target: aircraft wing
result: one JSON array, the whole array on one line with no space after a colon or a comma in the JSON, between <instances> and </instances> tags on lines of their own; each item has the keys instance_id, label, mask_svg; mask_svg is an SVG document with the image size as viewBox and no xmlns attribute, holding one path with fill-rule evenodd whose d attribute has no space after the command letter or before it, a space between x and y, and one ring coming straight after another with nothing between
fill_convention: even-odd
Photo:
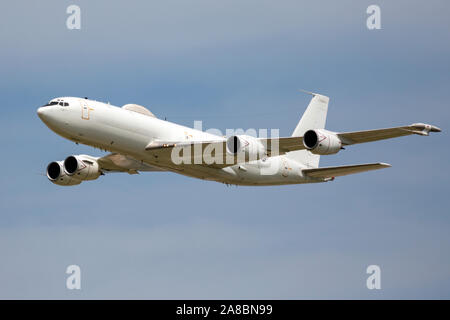
<instances>
[{"instance_id":1,"label":"aircraft wing","mask_svg":"<svg viewBox=\"0 0 450 320\"><path fill-rule=\"evenodd\" d=\"M217 168L221 168L250 160L248 159L241 159L237 156L227 153L226 139L211 141L191 141L187 142L165 141L153 141L148 144L145 149L150 152L156 157L162 159L171 159L173 151L176 155L182 148L189 148L191 155L191 164L202 165ZM303 137L282 137L280 138L255 138L263 144L266 148L268 157L276 155L281 155L291 151L306 149L303 143ZM212 157L204 157L209 154Z\"/></svg>"},{"instance_id":2,"label":"aircraft wing","mask_svg":"<svg viewBox=\"0 0 450 320\"><path fill-rule=\"evenodd\" d=\"M306 176L318 178L333 178L339 176L343 176L363 172L391 167L391 165L384 163L372 163L368 164L350 165L343 166L327 167L308 169L303 169L302 171Z\"/></svg>"},{"instance_id":3,"label":"aircraft wing","mask_svg":"<svg viewBox=\"0 0 450 320\"><path fill-rule=\"evenodd\" d=\"M371 130L351 132L337 133L337 135L344 145L349 145L374 141L392 138L414 134L423 135L429 135L429 132L439 132L442 130L435 126L427 124L420 123L416 123L411 125L407 126L396 127L390 128Z\"/></svg>"},{"instance_id":4,"label":"aircraft wing","mask_svg":"<svg viewBox=\"0 0 450 320\"><path fill-rule=\"evenodd\" d=\"M161 169L147 164L137 160L131 157L116 153L112 153L98 159L96 159L102 171L111 172L126 172L130 174L136 174L140 171L165 171Z\"/></svg>"},{"instance_id":5,"label":"aircraft wing","mask_svg":"<svg viewBox=\"0 0 450 320\"><path fill-rule=\"evenodd\" d=\"M302 150L306 149L306 148L303 143L303 137L283 137L279 138L271 138L267 139L263 138L258 139L264 144L267 145L268 150L270 151L278 146L279 150L279 155L285 154L285 153L298 150Z\"/></svg>"},{"instance_id":6,"label":"aircraft wing","mask_svg":"<svg viewBox=\"0 0 450 320\"><path fill-rule=\"evenodd\" d=\"M190 159L184 157L183 165L187 165L191 164L217 168L221 168L248 161L250 160L228 153L227 150L227 139L218 137L218 140L202 141L163 141L155 140L151 142L144 148L155 157L168 164L172 159L174 153L180 155L181 149L190 149ZM441 130L437 127L432 125L420 123L417 123L407 126L361 131L335 133L344 146L392 138L414 134L423 135L427 135L431 132L440 132ZM282 155L288 152L307 149L303 143L303 137L282 137L278 138L254 138L263 144L267 153L267 157ZM182 163L174 163L178 166Z\"/></svg>"}]
</instances>

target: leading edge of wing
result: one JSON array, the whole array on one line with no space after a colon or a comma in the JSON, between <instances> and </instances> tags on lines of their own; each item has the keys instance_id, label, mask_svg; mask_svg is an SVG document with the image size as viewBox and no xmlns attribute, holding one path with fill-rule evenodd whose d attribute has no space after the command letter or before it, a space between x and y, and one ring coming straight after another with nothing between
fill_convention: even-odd
<instances>
[{"instance_id":1,"label":"leading edge of wing","mask_svg":"<svg viewBox=\"0 0 450 320\"><path fill-rule=\"evenodd\" d=\"M424 136L428 136L430 132L441 132L441 129L436 126L428 124L420 123L416 123L406 126L395 127L379 129L368 130L360 131L336 133L339 138L340 138L344 145L350 145L355 144L375 141L387 139L409 135L415 134Z\"/></svg>"},{"instance_id":2,"label":"leading edge of wing","mask_svg":"<svg viewBox=\"0 0 450 320\"><path fill-rule=\"evenodd\" d=\"M203 165L220 168L260 159L258 158L253 159L248 157L241 157L241 155L233 154L227 152L227 140L199 141L160 141L156 140L149 143L144 149L162 158L168 158L173 156L172 152L174 151L176 155L181 153L185 154L183 149L190 153L190 163L183 162L183 164L190 164ZM265 153L261 155L261 158L281 155L292 151L305 149L302 137L284 137L280 138L255 138L265 147Z\"/></svg>"},{"instance_id":3,"label":"leading edge of wing","mask_svg":"<svg viewBox=\"0 0 450 320\"><path fill-rule=\"evenodd\" d=\"M293 151L306 149L303 143L303 137L282 137L280 138L258 138L258 140L266 146L269 152L278 153L273 149L279 148L278 155ZM197 141L184 142L180 141L159 141L155 140L150 142L144 149L148 151L168 148L181 147L187 147L192 146L201 145L203 151L208 145L218 144L226 152L226 146L227 140Z\"/></svg>"}]
</instances>

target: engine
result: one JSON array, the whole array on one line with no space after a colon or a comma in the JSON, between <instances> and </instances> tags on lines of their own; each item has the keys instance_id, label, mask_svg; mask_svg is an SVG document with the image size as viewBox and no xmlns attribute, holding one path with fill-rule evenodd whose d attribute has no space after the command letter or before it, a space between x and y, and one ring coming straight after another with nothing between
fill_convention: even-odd
<instances>
[{"instance_id":1,"label":"engine","mask_svg":"<svg viewBox=\"0 0 450 320\"><path fill-rule=\"evenodd\" d=\"M50 181L55 184L63 186L70 186L77 185L81 183L81 180L76 179L76 178L69 176L64 172L63 163L62 161L58 161L56 162L51 162L47 167L47 176Z\"/></svg>"},{"instance_id":2,"label":"engine","mask_svg":"<svg viewBox=\"0 0 450 320\"><path fill-rule=\"evenodd\" d=\"M266 156L267 154L266 148L260 140L254 137L246 135L236 135L228 138L226 142L227 151L229 154L236 155L239 157L245 157L246 161L258 160Z\"/></svg>"},{"instance_id":3,"label":"engine","mask_svg":"<svg viewBox=\"0 0 450 320\"><path fill-rule=\"evenodd\" d=\"M79 180L94 180L98 178L101 174L98 164L96 160L90 157L82 155L72 156L67 157L64 161L64 170L67 175L75 178Z\"/></svg>"},{"instance_id":4,"label":"engine","mask_svg":"<svg viewBox=\"0 0 450 320\"><path fill-rule=\"evenodd\" d=\"M84 155L78 155L76 156L69 156L63 161L55 161L50 163L47 167L47 178L53 183L62 186L70 186L77 185L86 180L96 180L102 173L96 160L96 158Z\"/></svg>"},{"instance_id":5,"label":"engine","mask_svg":"<svg viewBox=\"0 0 450 320\"><path fill-rule=\"evenodd\" d=\"M310 130L306 131L303 137L303 144L311 153L319 155L324 155L335 154L339 152L342 147L342 143L335 133L328 131L324 129L317 129L315 130Z\"/></svg>"}]
</instances>

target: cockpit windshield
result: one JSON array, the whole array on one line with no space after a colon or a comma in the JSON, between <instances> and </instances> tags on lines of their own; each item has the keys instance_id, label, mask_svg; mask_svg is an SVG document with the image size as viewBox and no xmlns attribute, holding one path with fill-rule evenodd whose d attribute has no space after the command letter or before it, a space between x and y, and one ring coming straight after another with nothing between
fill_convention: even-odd
<instances>
[{"instance_id":1,"label":"cockpit windshield","mask_svg":"<svg viewBox=\"0 0 450 320\"><path fill-rule=\"evenodd\" d=\"M59 101L51 101L47 103L44 107L47 106L59 105L62 106L69 106L69 103L67 102L62 101L58 100Z\"/></svg>"}]
</instances>

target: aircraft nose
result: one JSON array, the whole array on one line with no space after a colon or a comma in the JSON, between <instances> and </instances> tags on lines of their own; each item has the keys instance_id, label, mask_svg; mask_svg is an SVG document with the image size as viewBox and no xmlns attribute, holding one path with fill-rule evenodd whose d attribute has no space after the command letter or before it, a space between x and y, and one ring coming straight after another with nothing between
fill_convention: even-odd
<instances>
[{"instance_id":1,"label":"aircraft nose","mask_svg":"<svg viewBox=\"0 0 450 320\"><path fill-rule=\"evenodd\" d=\"M45 119L45 115L47 110L46 109L45 107L40 107L37 109L37 113L40 119L43 120Z\"/></svg>"}]
</instances>

